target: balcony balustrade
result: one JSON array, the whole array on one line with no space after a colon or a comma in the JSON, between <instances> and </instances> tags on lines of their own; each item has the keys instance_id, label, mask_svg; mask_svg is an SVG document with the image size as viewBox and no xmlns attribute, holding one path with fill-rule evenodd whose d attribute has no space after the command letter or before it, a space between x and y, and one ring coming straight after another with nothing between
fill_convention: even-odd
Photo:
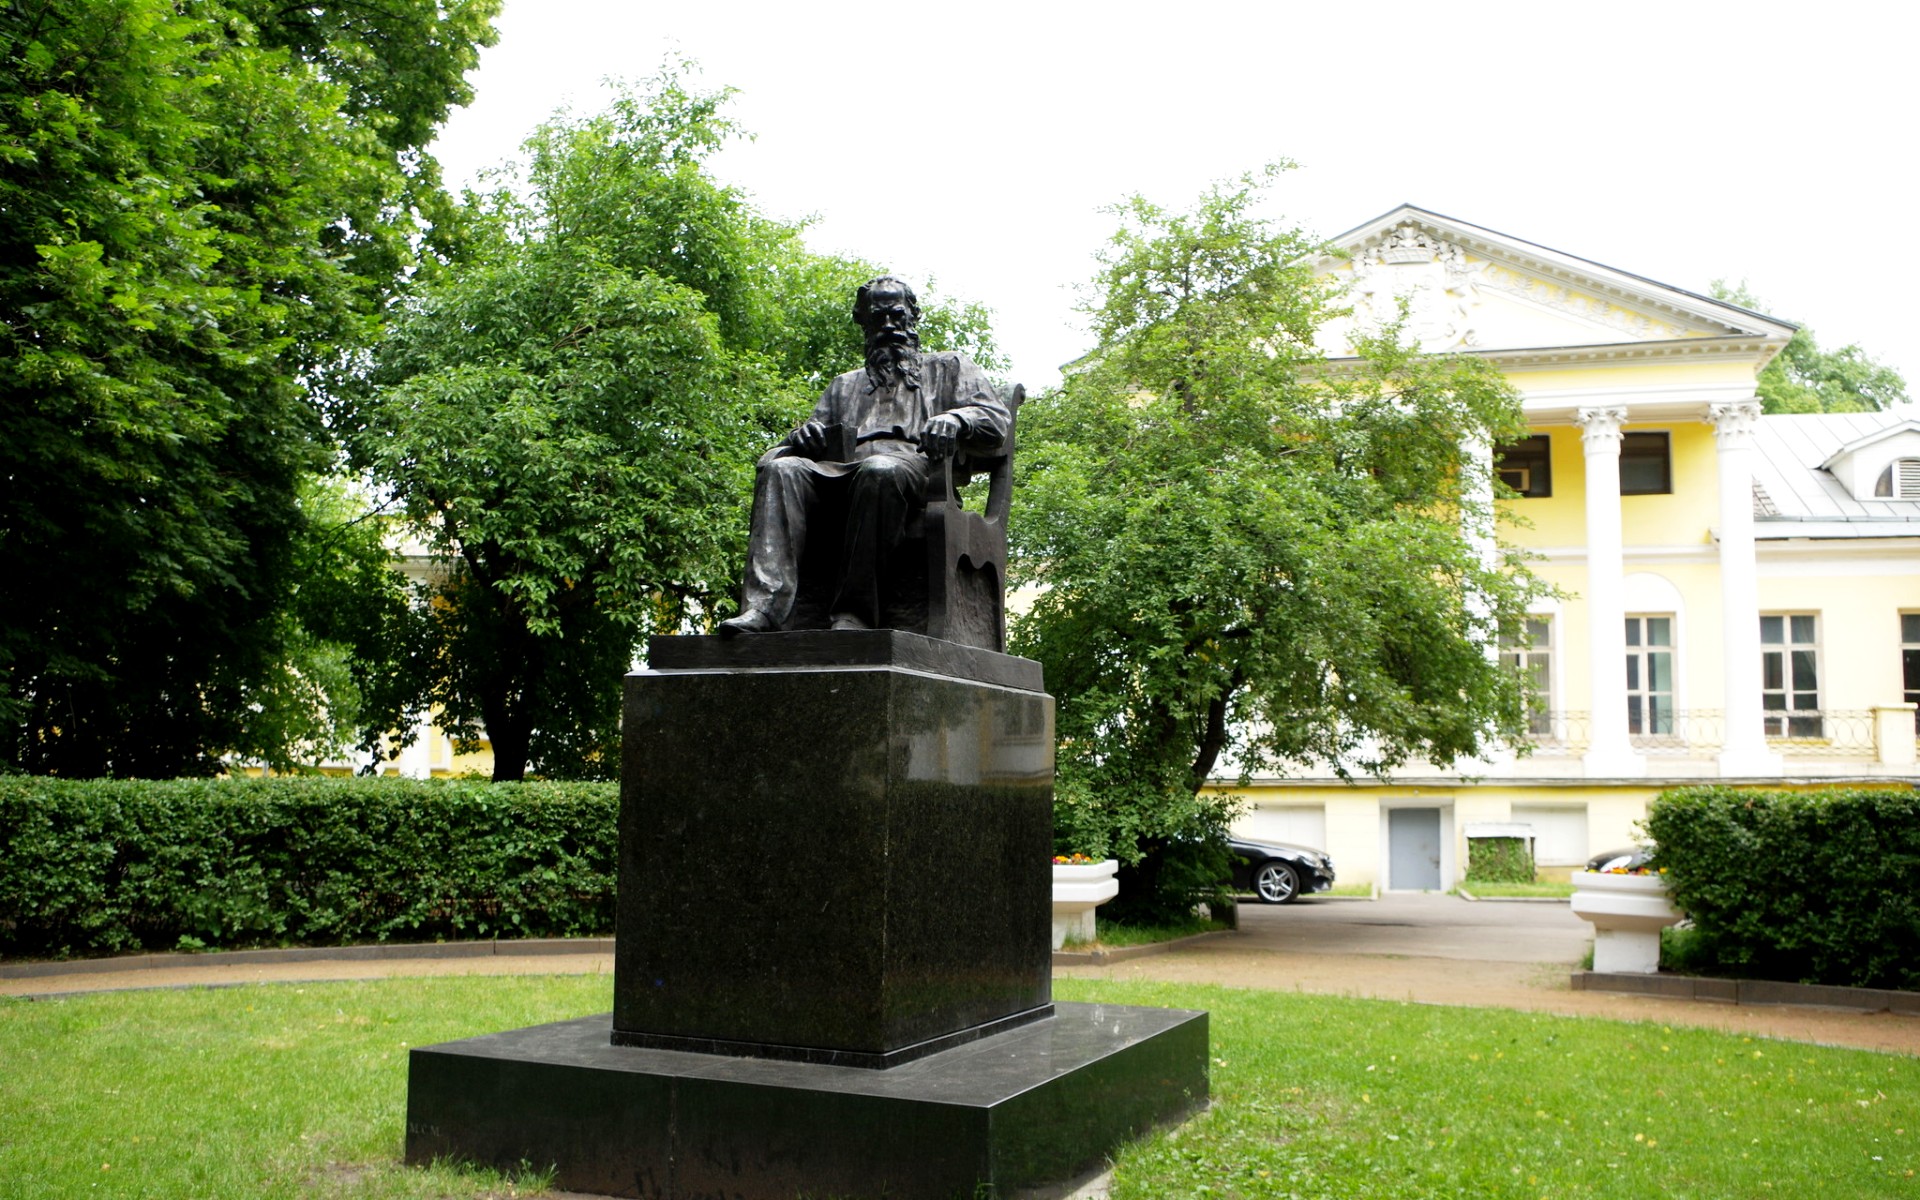
<instances>
[{"instance_id":1,"label":"balcony balustrade","mask_svg":"<svg viewBox=\"0 0 1920 1200\"><path fill-rule=\"evenodd\" d=\"M1768 747L1788 758L1876 758L1874 711L1827 709L1764 713ZM1649 756L1690 757L1715 755L1725 743L1726 715L1718 709L1661 710L1649 715L1628 732L1635 750ZM1535 713L1531 725L1535 756L1576 756L1587 751L1591 741L1592 721L1589 711L1547 710Z\"/></svg>"}]
</instances>

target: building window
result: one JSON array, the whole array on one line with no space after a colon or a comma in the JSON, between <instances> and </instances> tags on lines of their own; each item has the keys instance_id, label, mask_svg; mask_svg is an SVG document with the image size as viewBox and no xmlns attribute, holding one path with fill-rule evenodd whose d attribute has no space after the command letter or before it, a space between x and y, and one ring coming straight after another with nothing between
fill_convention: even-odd
<instances>
[{"instance_id":1,"label":"building window","mask_svg":"<svg viewBox=\"0 0 1920 1200\"><path fill-rule=\"evenodd\" d=\"M1551 496L1550 439L1548 435L1533 435L1512 443L1503 443L1495 448L1496 471L1504 484L1522 497L1541 498Z\"/></svg>"},{"instance_id":2,"label":"building window","mask_svg":"<svg viewBox=\"0 0 1920 1200\"><path fill-rule=\"evenodd\" d=\"M1501 660L1522 677L1527 694L1528 732L1535 736L1551 735L1551 689L1550 618L1529 616L1525 621L1523 629L1502 635ZM1916 659L1920 659L1920 649L1916 649Z\"/></svg>"},{"instance_id":3,"label":"building window","mask_svg":"<svg viewBox=\"0 0 1920 1200\"><path fill-rule=\"evenodd\" d=\"M1874 494L1875 498L1910 499L1920 499L1920 458L1907 458L1894 461L1882 472L1875 485Z\"/></svg>"},{"instance_id":4,"label":"building window","mask_svg":"<svg viewBox=\"0 0 1920 1200\"><path fill-rule=\"evenodd\" d=\"M1619 465L1621 495L1668 494L1672 492L1669 433L1664 432L1627 432L1622 435Z\"/></svg>"},{"instance_id":5,"label":"building window","mask_svg":"<svg viewBox=\"0 0 1920 1200\"><path fill-rule=\"evenodd\" d=\"M1816 738L1824 736L1818 690L1817 620L1814 615L1761 615L1763 715L1767 737Z\"/></svg>"},{"instance_id":6,"label":"building window","mask_svg":"<svg viewBox=\"0 0 1920 1200\"><path fill-rule=\"evenodd\" d=\"M1902 613L1901 620L1903 703L1920 705L1920 613ZM1920 711L1915 711L1916 732L1920 734Z\"/></svg>"},{"instance_id":7,"label":"building window","mask_svg":"<svg viewBox=\"0 0 1920 1200\"><path fill-rule=\"evenodd\" d=\"M1626 620L1628 714L1629 734L1643 736L1671 735L1674 731L1673 673L1673 618L1669 616L1628 616Z\"/></svg>"}]
</instances>

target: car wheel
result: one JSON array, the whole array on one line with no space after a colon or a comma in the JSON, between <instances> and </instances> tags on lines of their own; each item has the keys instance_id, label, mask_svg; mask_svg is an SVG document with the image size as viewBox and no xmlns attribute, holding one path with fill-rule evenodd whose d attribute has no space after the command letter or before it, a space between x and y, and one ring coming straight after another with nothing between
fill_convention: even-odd
<instances>
[{"instance_id":1,"label":"car wheel","mask_svg":"<svg viewBox=\"0 0 1920 1200\"><path fill-rule=\"evenodd\" d=\"M1269 860L1258 867L1253 876L1254 891L1260 901L1271 904L1291 903L1299 895L1299 882L1297 874L1291 866L1278 860Z\"/></svg>"}]
</instances>

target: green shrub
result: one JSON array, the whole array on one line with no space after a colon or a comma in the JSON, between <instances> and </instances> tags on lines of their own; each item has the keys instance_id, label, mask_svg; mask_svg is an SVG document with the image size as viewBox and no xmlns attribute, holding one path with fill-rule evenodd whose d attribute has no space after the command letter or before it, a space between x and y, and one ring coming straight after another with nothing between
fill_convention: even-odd
<instances>
[{"instance_id":1,"label":"green shrub","mask_svg":"<svg viewBox=\"0 0 1920 1200\"><path fill-rule=\"evenodd\" d=\"M1704 787L1667 791L1652 804L1646 826L1658 849L1654 863L1665 870L1670 895L1696 926L1686 950L1688 960L1714 972L1777 980L1920 990L1920 895L1912 883L1920 874L1920 794L1907 787L1795 793Z\"/></svg>"},{"instance_id":2,"label":"green shrub","mask_svg":"<svg viewBox=\"0 0 1920 1200\"><path fill-rule=\"evenodd\" d=\"M1100 909L1099 916L1115 924L1148 927L1178 924L1192 919L1195 906L1204 903L1216 908L1234 903L1230 886L1231 862L1223 840L1174 841L1151 847L1136 864L1122 861L1117 873L1118 895Z\"/></svg>"},{"instance_id":3,"label":"green shrub","mask_svg":"<svg viewBox=\"0 0 1920 1200\"><path fill-rule=\"evenodd\" d=\"M612 929L617 855L617 786L605 784L302 778L254 780L74 781L0 776L0 955L58 956L207 947L599 934Z\"/></svg>"},{"instance_id":4,"label":"green shrub","mask_svg":"<svg viewBox=\"0 0 1920 1200\"><path fill-rule=\"evenodd\" d=\"M1519 838L1476 838L1468 840L1468 864L1466 879L1470 882L1531 883L1535 878L1535 864L1524 840Z\"/></svg>"}]
</instances>

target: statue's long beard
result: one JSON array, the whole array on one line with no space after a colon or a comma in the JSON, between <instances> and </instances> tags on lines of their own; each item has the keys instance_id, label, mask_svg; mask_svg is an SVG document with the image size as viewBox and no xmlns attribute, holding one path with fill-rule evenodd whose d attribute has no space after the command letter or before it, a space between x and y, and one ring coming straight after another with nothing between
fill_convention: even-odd
<instances>
[{"instance_id":1,"label":"statue's long beard","mask_svg":"<svg viewBox=\"0 0 1920 1200\"><path fill-rule=\"evenodd\" d=\"M909 334L905 341L891 344L868 342L866 349L866 370L872 389L897 384L903 384L917 389L921 382L919 344L917 335Z\"/></svg>"}]
</instances>

